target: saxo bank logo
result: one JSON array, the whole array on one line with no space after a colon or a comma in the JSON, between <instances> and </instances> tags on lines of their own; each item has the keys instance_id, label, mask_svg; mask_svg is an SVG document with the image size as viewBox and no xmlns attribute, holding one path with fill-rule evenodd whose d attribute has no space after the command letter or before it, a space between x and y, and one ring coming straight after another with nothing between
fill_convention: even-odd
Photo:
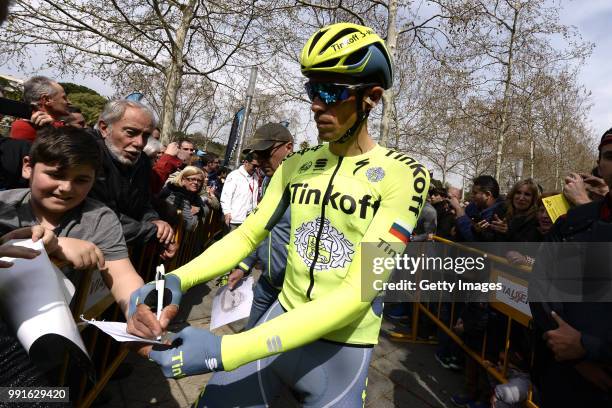
<instances>
[{"instance_id":1,"label":"saxo bank logo","mask_svg":"<svg viewBox=\"0 0 612 408\"><path fill-rule=\"evenodd\" d=\"M354 252L352 243L344 237L344 234L331 225L329 220L325 219L323 222L323 227L319 244L318 256L317 261L314 266L314 270L323 270L333 268L341 268L351 261L351 256ZM296 230L295 237L295 244L298 254L302 259L306 265L310 267L315 258L316 250L316 241L317 235L321 226L321 217L314 220L304 223Z\"/></svg>"}]
</instances>

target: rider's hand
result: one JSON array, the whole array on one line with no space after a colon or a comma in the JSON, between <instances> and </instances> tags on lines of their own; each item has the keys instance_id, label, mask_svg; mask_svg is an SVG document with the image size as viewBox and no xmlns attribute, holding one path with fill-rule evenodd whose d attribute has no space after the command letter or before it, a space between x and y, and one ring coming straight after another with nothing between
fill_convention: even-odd
<instances>
[{"instance_id":1,"label":"rider's hand","mask_svg":"<svg viewBox=\"0 0 612 408\"><path fill-rule=\"evenodd\" d=\"M149 358L159 364L164 375L168 378L179 378L192 375L208 373L212 371L223 371L223 365L221 359L221 337L213 334L207 330L189 326L172 336L171 340L174 347L169 349L159 350L160 346L156 346L157 350L152 350L149 354Z\"/></svg>"},{"instance_id":2,"label":"rider's hand","mask_svg":"<svg viewBox=\"0 0 612 408\"><path fill-rule=\"evenodd\" d=\"M161 317L159 322L162 329L166 328L171 320L176 316L182 296L180 279L174 274L165 275L163 308ZM128 311L128 319L136 318L137 319L143 318L140 322L134 321L133 328L148 326L146 315L141 312L136 314L139 305L143 304L151 308L156 309L157 305L157 293L155 281L146 284L132 293L130 300Z\"/></svg>"}]
</instances>

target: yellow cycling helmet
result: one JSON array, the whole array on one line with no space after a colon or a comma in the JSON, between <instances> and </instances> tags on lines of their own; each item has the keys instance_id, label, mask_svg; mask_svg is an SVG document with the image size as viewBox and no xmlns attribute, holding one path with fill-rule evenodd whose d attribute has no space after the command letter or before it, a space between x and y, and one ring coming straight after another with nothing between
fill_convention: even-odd
<instances>
[{"instance_id":1,"label":"yellow cycling helmet","mask_svg":"<svg viewBox=\"0 0 612 408\"><path fill-rule=\"evenodd\" d=\"M350 23L337 23L322 28L318 31L308 40L301 53L301 72L307 77L317 73L333 73L345 75L352 78L361 78L366 82L380 83L385 90L392 86L393 79L391 59L384 42L373 30L367 27Z\"/></svg>"}]
</instances>

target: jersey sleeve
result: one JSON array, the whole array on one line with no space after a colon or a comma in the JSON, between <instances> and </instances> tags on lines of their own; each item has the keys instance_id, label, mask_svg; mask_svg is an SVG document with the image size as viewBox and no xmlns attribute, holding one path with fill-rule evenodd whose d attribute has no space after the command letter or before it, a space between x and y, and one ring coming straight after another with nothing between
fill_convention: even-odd
<instances>
[{"instance_id":1,"label":"jersey sleeve","mask_svg":"<svg viewBox=\"0 0 612 408\"><path fill-rule=\"evenodd\" d=\"M190 262L171 272L179 277L181 282L181 288L183 292L196 285L210 280L223 274L237 265L255 249L282 216L289 203L290 194L288 184L293 170L299 161L299 157L294 157L282 163L275 173L264 197L257 208L245 221L241 226L216 243Z\"/></svg>"},{"instance_id":2,"label":"jersey sleeve","mask_svg":"<svg viewBox=\"0 0 612 408\"><path fill-rule=\"evenodd\" d=\"M222 359L225 370L231 370L250 362L302 346L318 339L353 322L370 307L372 302L378 293L372 286L362 291L361 282L372 278L361 274L373 274L372 270L362 270L362 245L358 245L346 277L338 287L327 294L314 300L303 304L271 320L243 333L227 335L222 338ZM398 244L403 250L415 225L427 194L429 183L429 175L426 169L420 165L414 170L392 162L394 173L387 181L381 195L381 203L379 209L371 222L360 243L370 242L377 243L383 240L389 243ZM387 269L375 279L388 280L392 269ZM388 255L382 246L372 245L381 253L373 255L383 257ZM416 192L414 186L418 186L420 192Z\"/></svg>"}]
</instances>

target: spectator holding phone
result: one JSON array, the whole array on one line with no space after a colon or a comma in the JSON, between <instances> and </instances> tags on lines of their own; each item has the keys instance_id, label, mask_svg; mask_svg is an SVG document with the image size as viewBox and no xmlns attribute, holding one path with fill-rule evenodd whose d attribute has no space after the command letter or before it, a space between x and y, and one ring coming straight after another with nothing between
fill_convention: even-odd
<instances>
[{"instance_id":1,"label":"spectator holding phone","mask_svg":"<svg viewBox=\"0 0 612 408\"><path fill-rule=\"evenodd\" d=\"M50 125L56 127L64 126L64 122L60 119L69 115L69 102L62 86L57 82L43 76L36 76L27 80L24 84L24 91L23 96L24 102L32 106L33 110L30 120L22 119L18 119L13 122L10 132L10 138L24 140L32 143L36 137L36 132L41 126Z\"/></svg>"},{"instance_id":2,"label":"spectator holding phone","mask_svg":"<svg viewBox=\"0 0 612 408\"><path fill-rule=\"evenodd\" d=\"M500 196L500 191L498 183L493 176L486 175L481 175L473 180L473 185L471 191L471 203L464 209L457 198L454 195L449 201L455 212L457 217L456 222L456 227L460 240L471 242L483 242L494 241L495 233L490 227L492 222L500 220L505 212L504 200Z\"/></svg>"},{"instance_id":3,"label":"spectator holding phone","mask_svg":"<svg viewBox=\"0 0 612 408\"><path fill-rule=\"evenodd\" d=\"M603 179L592 174L580 174L572 172L565 177L565 184L563 189L563 193L566 199L571 203L576 206L592 202L593 201L603 199L609 190L608 186Z\"/></svg>"}]
</instances>

